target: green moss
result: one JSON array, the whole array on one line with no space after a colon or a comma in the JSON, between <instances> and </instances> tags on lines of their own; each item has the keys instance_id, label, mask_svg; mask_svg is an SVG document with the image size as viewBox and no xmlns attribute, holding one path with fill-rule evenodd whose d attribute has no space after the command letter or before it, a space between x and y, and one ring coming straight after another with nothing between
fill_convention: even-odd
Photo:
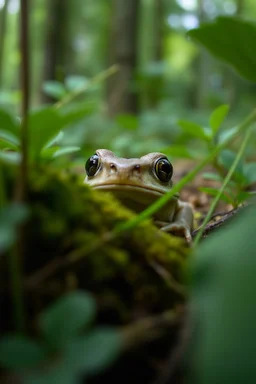
<instances>
[{"instance_id":1,"label":"green moss","mask_svg":"<svg viewBox=\"0 0 256 384\"><path fill-rule=\"evenodd\" d=\"M183 301L184 297L177 291L176 282L182 283L182 270L187 252L187 248L182 240L159 231L150 220L141 223L128 232L120 233L118 237L109 241L104 240L104 236L112 231L117 224L134 217L134 213L125 208L110 194L96 191L83 184L78 176L64 174L60 174L53 169L37 169L31 173L29 191L29 202L31 210L31 215L26 231L25 275L27 279L38 274L46 267L51 271L48 275L35 283L27 291L28 296L37 291L37 306L30 308L32 314L39 310L54 298L70 288L67 283L70 274L75 277L77 288L89 290L93 292L99 304L99 319L105 323L126 323L135 318L137 313L158 313ZM55 262L61 266L51 269L49 265ZM54 295L51 291L50 287L54 287Z\"/></svg>"}]
</instances>

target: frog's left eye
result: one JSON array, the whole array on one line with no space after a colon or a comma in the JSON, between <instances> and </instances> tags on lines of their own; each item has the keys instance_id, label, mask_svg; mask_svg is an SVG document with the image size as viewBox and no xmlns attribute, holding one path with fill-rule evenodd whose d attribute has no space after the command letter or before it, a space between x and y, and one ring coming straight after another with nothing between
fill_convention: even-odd
<instances>
[{"instance_id":1,"label":"frog's left eye","mask_svg":"<svg viewBox=\"0 0 256 384\"><path fill-rule=\"evenodd\" d=\"M96 154L92 155L87 161L85 165L85 169L88 176L91 177L95 175L99 167L100 163L100 159L98 155Z\"/></svg>"},{"instance_id":2,"label":"frog's left eye","mask_svg":"<svg viewBox=\"0 0 256 384\"><path fill-rule=\"evenodd\" d=\"M164 182L168 182L171 180L173 173L173 167L169 160L165 158L161 158L156 162L155 166L155 170L156 174L160 181Z\"/></svg>"}]
</instances>

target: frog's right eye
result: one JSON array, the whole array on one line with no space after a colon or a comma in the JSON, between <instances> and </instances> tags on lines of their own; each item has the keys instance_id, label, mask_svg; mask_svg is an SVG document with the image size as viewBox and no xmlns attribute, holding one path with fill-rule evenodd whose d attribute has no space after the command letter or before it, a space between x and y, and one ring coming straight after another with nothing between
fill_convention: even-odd
<instances>
[{"instance_id":1,"label":"frog's right eye","mask_svg":"<svg viewBox=\"0 0 256 384\"><path fill-rule=\"evenodd\" d=\"M87 161L85 165L86 174L90 177L94 176L99 168L100 164L100 159L98 155L96 154L92 155Z\"/></svg>"}]
</instances>

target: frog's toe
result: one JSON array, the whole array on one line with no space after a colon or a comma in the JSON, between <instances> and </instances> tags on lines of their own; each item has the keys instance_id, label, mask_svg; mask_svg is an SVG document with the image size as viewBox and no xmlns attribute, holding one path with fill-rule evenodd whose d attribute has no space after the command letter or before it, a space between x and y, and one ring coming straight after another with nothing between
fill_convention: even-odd
<instances>
[{"instance_id":1,"label":"frog's toe","mask_svg":"<svg viewBox=\"0 0 256 384\"><path fill-rule=\"evenodd\" d=\"M162 231L169 232L173 234L178 236L185 237L186 241L189 243L191 243L192 239L190 229L182 223L173 223L166 225L161 228Z\"/></svg>"}]
</instances>

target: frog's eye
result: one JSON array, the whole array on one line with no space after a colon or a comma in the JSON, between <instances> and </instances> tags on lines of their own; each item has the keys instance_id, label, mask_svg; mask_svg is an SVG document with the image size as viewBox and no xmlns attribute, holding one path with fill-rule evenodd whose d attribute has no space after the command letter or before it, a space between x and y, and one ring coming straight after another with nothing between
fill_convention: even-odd
<instances>
[{"instance_id":1,"label":"frog's eye","mask_svg":"<svg viewBox=\"0 0 256 384\"><path fill-rule=\"evenodd\" d=\"M91 177L95 175L99 167L100 163L100 159L98 155L96 154L92 155L87 161L85 165L85 169L88 176Z\"/></svg>"},{"instance_id":2,"label":"frog's eye","mask_svg":"<svg viewBox=\"0 0 256 384\"><path fill-rule=\"evenodd\" d=\"M164 182L168 182L171 180L173 173L173 167L169 160L165 158L161 158L156 162L155 166L155 170L156 174L160 181Z\"/></svg>"}]
</instances>

